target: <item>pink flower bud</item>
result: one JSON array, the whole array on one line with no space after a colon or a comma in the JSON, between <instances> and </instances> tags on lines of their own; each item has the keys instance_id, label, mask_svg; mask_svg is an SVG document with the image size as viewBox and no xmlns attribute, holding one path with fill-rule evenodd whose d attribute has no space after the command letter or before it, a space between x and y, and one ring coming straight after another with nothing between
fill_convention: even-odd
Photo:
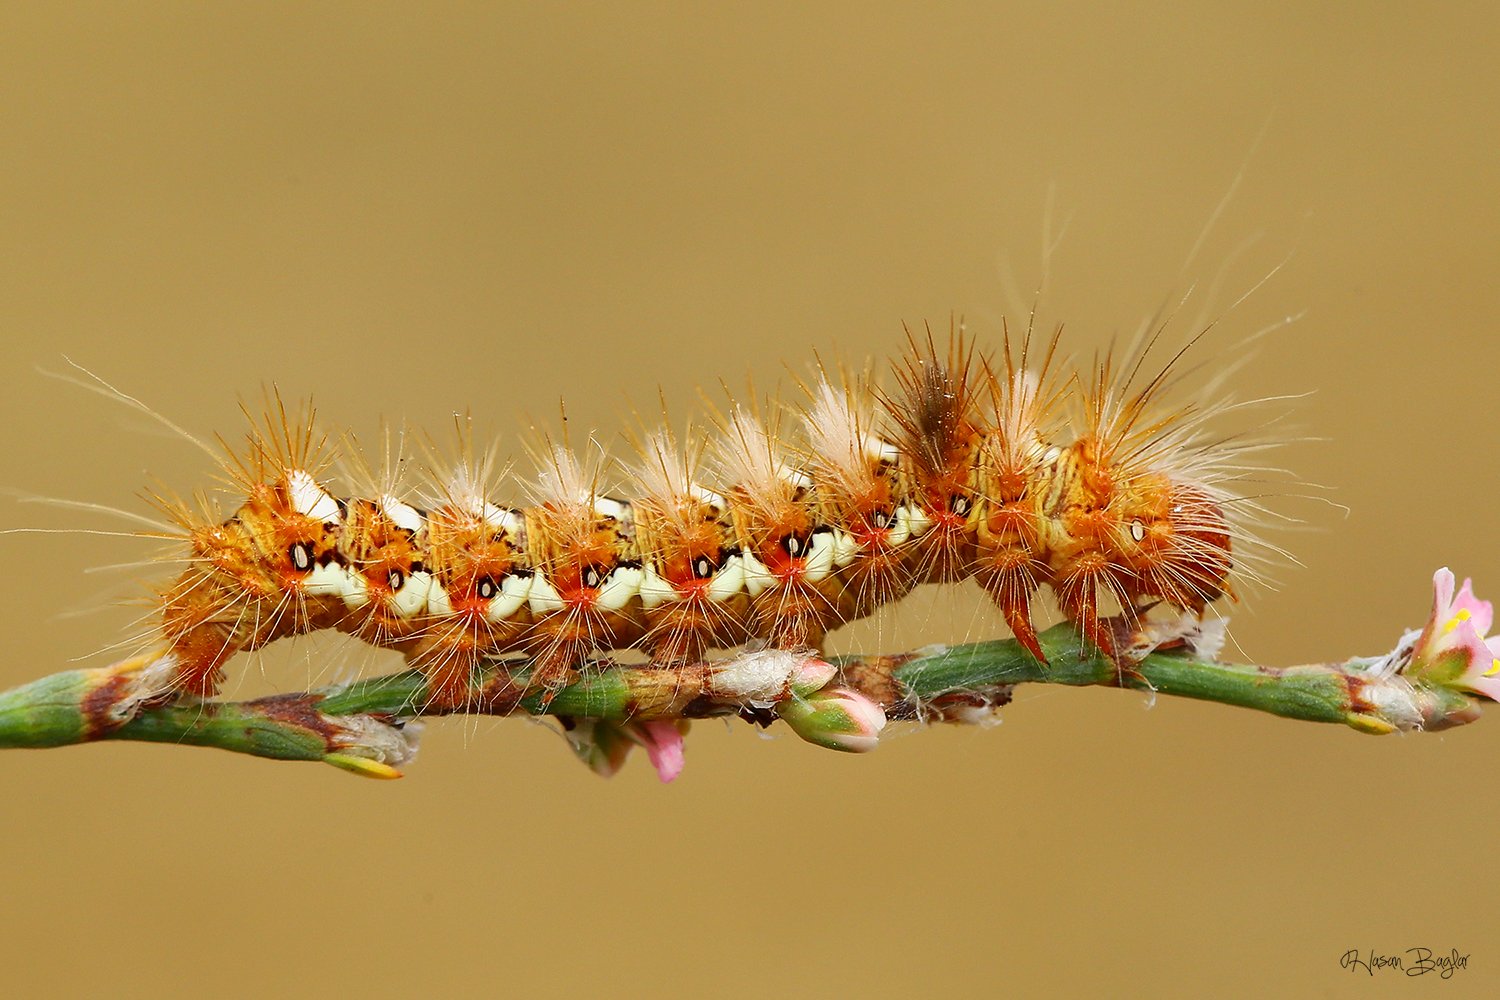
<instances>
[{"instance_id":1,"label":"pink flower bud","mask_svg":"<svg viewBox=\"0 0 1500 1000\"><path fill-rule=\"evenodd\" d=\"M684 768L684 736L690 724L687 720L650 720L624 724L624 732L630 739L644 747L662 783L672 782Z\"/></svg>"}]
</instances>

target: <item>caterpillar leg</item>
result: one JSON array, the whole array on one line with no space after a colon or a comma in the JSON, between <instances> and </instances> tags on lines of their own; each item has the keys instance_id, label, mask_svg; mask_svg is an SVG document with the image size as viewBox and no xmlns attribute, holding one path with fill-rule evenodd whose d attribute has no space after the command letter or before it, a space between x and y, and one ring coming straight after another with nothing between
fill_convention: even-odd
<instances>
[{"instance_id":1,"label":"caterpillar leg","mask_svg":"<svg viewBox=\"0 0 1500 1000\"><path fill-rule=\"evenodd\" d=\"M218 621L220 609L234 606L234 598L219 587L211 574L189 571L167 592L163 609L162 630L170 655L175 661L168 689L160 693L163 698L180 692L196 698L210 698L217 694L224 677L223 665L240 647L234 635L233 621Z\"/></svg>"},{"instance_id":2,"label":"caterpillar leg","mask_svg":"<svg viewBox=\"0 0 1500 1000\"><path fill-rule=\"evenodd\" d=\"M408 658L413 668L421 672L426 680L427 694L423 709L434 712L461 711L471 705L474 695L473 678L483 652L478 636L458 623L453 623L422 641Z\"/></svg>"},{"instance_id":3,"label":"caterpillar leg","mask_svg":"<svg viewBox=\"0 0 1500 1000\"><path fill-rule=\"evenodd\" d=\"M1111 568L1102 555L1088 555L1078 559L1069 575L1062 580L1057 588L1059 602L1066 617L1076 624L1082 636L1116 667L1118 685L1122 687L1130 686L1132 682L1146 683L1129 656L1120 652L1111 623L1100 616L1098 601L1099 588L1112 584Z\"/></svg>"},{"instance_id":4,"label":"caterpillar leg","mask_svg":"<svg viewBox=\"0 0 1500 1000\"><path fill-rule=\"evenodd\" d=\"M596 644L586 636L575 634L571 636L555 636L532 657L529 688L542 690L542 705L549 705L558 692L578 679L580 668L584 666L590 654L596 651Z\"/></svg>"},{"instance_id":5,"label":"caterpillar leg","mask_svg":"<svg viewBox=\"0 0 1500 1000\"><path fill-rule=\"evenodd\" d=\"M445 655L427 660L418 664L427 680L427 696L426 709L430 711L460 711L470 706L473 696L473 678L477 660L468 651L458 652L449 652Z\"/></svg>"},{"instance_id":6,"label":"caterpillar leg","mask_svg":"<svg viewBox=\"0 0 1500 1000\"><path fill-rule=\"evenodd\" d=\"M532 656L530 687L543 689L543 704L548 704L558 691L574 682L593 656L617 648L630 648L644 633L638 614L638 595L643 572L635 566L587 564L582 566L556 566L550 579L538 571L532 585L531 603L533 618L529 646Z\"/></svg>"},{"instance_id":7,"label":"caterpillar leg","mask_svg":"<svg viewBox=\"0 0 1500 1000\"><path fill-rule=\"evenodd\" d=\"M170 647L170 653L175 659L175 668L171 681L171 690L162 693L163 697L178 693L201 699L212 698L217 694L224 680L223 665L236 650L228 631L210 624L199 627L176 637Z\"/></svg>"},{"instance_id":8,"label":"caterpillar leg","mask_svg":"<svg viewBox=\"0 0 1500 1000\"><path fill-rule=\"evenodd\" d=\"M1006 559L1003 565L985 568L978 575L983 588L998 607L1007 625L1019 643L1040 663L1047 664L1047 659L1040 645L1031 614L1031 603L1040 585L1028 555L1021 553Z\"/></svg>"},{"instance_id":9,"label":"caterpillar leg","mask_svg":"<svg viewBox=\"0 0 1500 1000\"><path fill-rule=\"evenodd\" d=\"M1031 602L1035 589L1034 583L1029 593L1018 586L1006 588L1000 595L993 595L1009 629L1020 644L1040 663L1047 664L1047 658L1041 647L1030 612Z\"/></svg>"}]
</instances>

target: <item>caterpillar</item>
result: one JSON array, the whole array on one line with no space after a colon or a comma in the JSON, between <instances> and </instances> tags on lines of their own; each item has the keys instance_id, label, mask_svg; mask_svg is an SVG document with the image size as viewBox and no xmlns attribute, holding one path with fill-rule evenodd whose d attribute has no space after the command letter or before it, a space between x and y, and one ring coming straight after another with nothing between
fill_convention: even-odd
<instances>
[{"instance_id":1,"label":"caterpillar","mask_svg":"<svg viewBox=\"0 0 1500 1000\"><path fill-rule=\"evenodd\" d=\"M611 651L638 650L658 666L684 665L745 644L820 649L830 629L876 612L922 584L977 579L1020 645L1045 661L1033 617L1038 595L1047 590L1085 638L1126 672L1131 662L1105 618L1112 608L1133 621L1158 606L1201 617L1220 598L1236 599L1232 576L1244 574L1258 500L1241 492L1243 456L1260 445L1214 435L1208 423L1224 407L1200 402L1169 405L1180 353L1148 379L1141 373L1154 340L1119 363L1110 352L1081 371L1063 372L1057 331L1044 341L1005 332L1000 351L986 356L957 324L946 339L911 332L889 380L818 364L795 405L765 408L732 401L706 431L646 430L632 436L633 459L613 465L593 443L582 452L544 439L531 448L539 470L505 506L516 481L491 452L477 456L462 420L457 458L429 456L420 482L408 483L388 451L377 473L351 443L344 461L352 496L330 490L334 447L315 431L311 405L296 413L272 397L239 450L224 444L223 476L239 505L226 518L205 497L192 504L160 493L151 496L187 541L187 569L159 595L167 672L159 697L216 695L230 657L286 637L330 628L404 655L427 678L431 710L459 710L471 703L474 670L486 657L524 652L531 686L550 694L575 680Z\"/></svg>"}]
</instances>

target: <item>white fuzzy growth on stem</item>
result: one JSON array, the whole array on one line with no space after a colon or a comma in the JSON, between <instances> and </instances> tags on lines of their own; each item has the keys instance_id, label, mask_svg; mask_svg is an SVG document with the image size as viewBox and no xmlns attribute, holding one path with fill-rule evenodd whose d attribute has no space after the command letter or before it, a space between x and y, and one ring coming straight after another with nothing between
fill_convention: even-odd
<instances>
[{"instance_id":1,"label":"white fuzzy growth on stem","mask_svg":"<svg viewBox=\"0 0 1500 1000\"><path fill-rule=\"evenodd\" d=\"M398 728L367 715L327 716L327 721L338 729L332 741L336 750L391 766L400 766L414 759L418 751L420 737L423 731L423 724L414 720L408 721Z\"/></svg>"},{"instance_id":2,"label":"white fuzzy growth on stem","mask_svg":"<svg viewBox=\"0 0 1500 1000\"><path fill-rule=\"evenodd\" d=\"M714 665L709 681L710 692L716 699L760 707L768 707L785 698L790 688L793 677L808 663L810 656L804 651L778 649L765 649L744 654Z\"/></svg>"}]
</instances>

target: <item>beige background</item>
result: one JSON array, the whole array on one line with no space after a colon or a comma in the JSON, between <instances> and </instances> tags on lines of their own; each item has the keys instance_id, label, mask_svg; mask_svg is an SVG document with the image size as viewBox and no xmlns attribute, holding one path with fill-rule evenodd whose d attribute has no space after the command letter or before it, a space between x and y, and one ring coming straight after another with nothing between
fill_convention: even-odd
<instances>
[{"instance_id":1,"label":"beige background","mask_svg":"<svg viewBox=\"0 0 1500 1000\"><path fill-rule=\"evenodd\" d=\"M772 387L819 352L884 356L898 347L901 324L963 313L989 346L1038 281L1049 190L1066 229L1041 306L1085 356L1194 284L1216 314L1290 255L1287 265L1207 338L1197 356L1215 368L1246 335L1288 313L1306 317L1268 338L1234 383L1238 395L1297 394L1280 460L1340 505L1292 501L1305 530L1275 536L1301 559L1233 615L1243 654L1274 664L1381 651L1425 616L1431 571L1447 563L1500 598L1496 472L1497 22L1481 5L1191 5L1131 16L1086 5L778 8L712 13L686 6L97 6L34 4L0 10L0 481L16 489L144 510L135 493L153 476L185 491L207 482L208 459L117 406L36 373L72 356L201 434L240 432L236 401L269 384L316 397L329 424L370 433L384 417L436 429L469 405L515 450L524 418L554 426L560 396L579 435L664 396L680 414L721 377ZM908 733L858 760L700 723L680 782L661 788L641 760L607 784L577 766L555 735L517 720L436 724L404 782L364 783L330 769L137 744L2 755L0 969L17 994L991 995L1477 995L1500 987L1495 848L1500 715L1446 736L1374 739L1224 708L1107 691L1023 690L999 729ZM66 534L0 538L6 686L58 668L129 633L127 599L156 571L84 572L150 554L139 542ZM917 595L883 628L838 636L840 648L898 647L1002 631L964 590ZM300 687L329 665L388 668L365 651L304 644L236 670L235 694ZM1470 969L1442 985L1340 971L1346 948L1396 953L1417 945L1470 953ZM6 523L115 529L109 519L6 503ZM1244 177L1196 258L1182 264L1242 168Z\"/></svg>"}]
</instances>

